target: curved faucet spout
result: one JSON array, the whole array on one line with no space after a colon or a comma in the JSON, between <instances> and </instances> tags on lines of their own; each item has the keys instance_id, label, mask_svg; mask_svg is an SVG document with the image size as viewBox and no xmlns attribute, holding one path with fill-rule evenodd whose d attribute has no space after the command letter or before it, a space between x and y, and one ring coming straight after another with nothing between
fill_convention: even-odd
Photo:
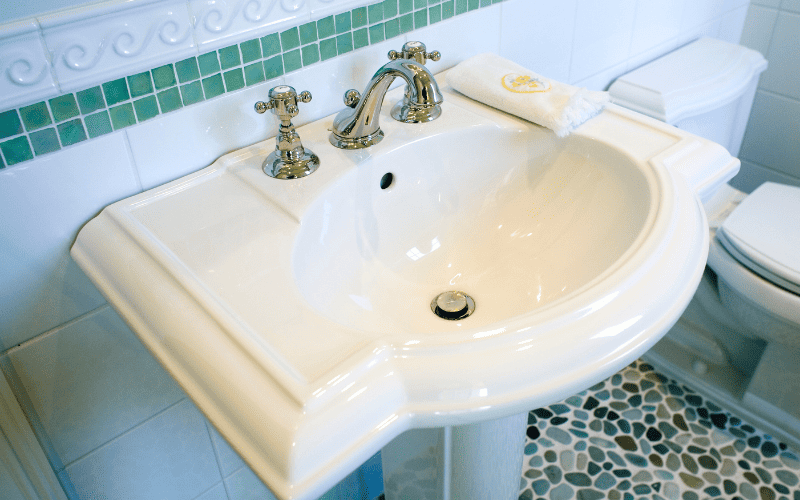
<instances>
[{"instance_id":1,"label":"curved faucet spout","mask_svg":"<svg viewBox=\"0 0 800 500\"><path fill-rule=\"evenodd\" d=\"M443 102L443 98L432 74L421 64L412 59L397 59L389 62L379 69L368 84L362 96L352 89L345 94L345 102L349 107L340 112L334 120L330 141L334 146L344 149L358 149L377 144L384 136L380 128L379 117L386 92L394 79L400 76L406 83L406 94L396 114L397 107L391 115L400 121L413 122L429 121L438 117L441 112L439 105Z\"/></svg>"}]
</instances>

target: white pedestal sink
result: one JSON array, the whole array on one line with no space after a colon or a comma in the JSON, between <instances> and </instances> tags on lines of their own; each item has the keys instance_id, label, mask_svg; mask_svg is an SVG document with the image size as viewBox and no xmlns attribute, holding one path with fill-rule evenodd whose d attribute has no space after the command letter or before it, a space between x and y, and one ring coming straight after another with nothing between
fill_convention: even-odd
<instances>
[{"instance_id":1,"label":"white pedestal sink","mask_svg":"<svg viewBox=\"0 0 800 500\"><path fill-rule=\"evenodd\" d=\"M319 170L307 178L289 181L264 176L260 164L273 147L271 139L224 156L206 169L110 206L83 228L71 253L117 311L278 498L315 499L382 447L388 483L403 462L402 455L435 436L437 498L489 498L479 489L516 498L509 476L518 484L525 412L571 395L614 373L652 346L678 318L694 292L705 263L709 233L700 201L737 172L739 162L717 145L613 105L563 140L549 131L464 98L450 90L439 75L445 101L441 118L423 125L400 124L383 115L384 142L357 152L334 149L326 139L332 117L298 128L304 143L322 158ZM431 299L448 290L462 290L475 299L475 313L459 321L444 320L431 313ZM509 443L497 476L469 474L484 469L486 435L507 434ZM384 190L380 181L389 172L394 181Z\"/></svg>"}]
</instances>

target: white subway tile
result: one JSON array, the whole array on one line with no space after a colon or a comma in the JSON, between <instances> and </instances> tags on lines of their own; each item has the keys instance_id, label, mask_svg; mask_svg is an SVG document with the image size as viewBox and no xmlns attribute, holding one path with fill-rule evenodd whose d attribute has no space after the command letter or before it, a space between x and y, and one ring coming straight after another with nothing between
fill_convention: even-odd
<instances>
[{"instance_id":1,"label":"white subway tile","mask_svg":"<svg viewBox=\"0 0 800 500\"><path fill-rule=\"evenodd\" d=\"M39 32L39 24L34 19L0 25L0 109L7 109L57 95L58 91L50 69L50 64L46 57L46 52L41 40Z\"/></svg>"},{"instance_id":2,"label":"white subway tile","mask_svg":"<svg viewBox=\"0 0 800 500\"><path fill-rule=\"evenodd\" d=\"M723 15L720 19L720 26L717 38L735 44L740 44L747 15L748 7L744 6L738 8Z\"/></svg>"},{"instance_id":3,"label":"white subway tile","mask_svg":"<svg viewBox=\"0 0 800 500\"><path fill-rule=\"evenodd\" d=\"M781 4L781 0L751 0L751 3L757 5L768 7L778 8Z\"/></svg>"},{"instance_id":4,"label":"white subway tile","mask_svg":"<svg viewBox=\"0 0 800 500\"><path fill-rule=\"evenodd\" d=\"M684 7L681 25L684 32L698 26L705 24L714 19L718 18L724 12L725 0L684 0Z\"/></svg>"},{"instance_id":5,"label":"white subway tile","mask_svg":"<svg viewBox=\"0 0 800 500\"><path fill-rule=\"evenodd\" d=\"M311 17L312 20L318 20L332 14L338 14L348 10L370 4L379 3L375 0L309 0L309 5Z\"/></svg>"},{"instance_id":6,"label":"white subway tile","mask_svg":"<svg viewBox=\"0 0 800 500\"><path fill-rule=\"evenodd\" d=\"M636 0L614 0L603 2L592 0L578 0L578 6L570 72L570 81L577 82L625 62L628 57L633 28Z\"/></svg>"},{"instance_id":7,"label":"white subway tile","mask_svg":"<svg viewBox=\"0 0 800 500\"><path fill-rule=\"evenodd\" d=\"M185 108L177 112L165 114L126 130L143 188L148 189L180 177L209 165L222 155L276 135L279 122L271 112L260 115L254 111L254 104L258 101L267 99L269 88L284 83L284 76L276 79ZM306 105L300 105L302 114Z\"/></svg>"},{"instance_id":8,"label":"white subway tile","mask_svg":"<svg viewBox=\"0 0 800 500\"><path fill-rule=\"evenodd\" d=\"M207 490L221 479L203 417L190 401L184 400L129 432L94 451L80 460L70 465L66 469L79 497L83 499L152 499L191 500Z\"/></svg>"},{"instance_id":9,"label":"white subway tile","mask_svg":"<svg viewBox=\"0 0 800 500\"><path fill-rule=\"evenodd\" d=\"M184 394L181 390L110 307L105 307L10 354L10 358L57 453L64 464L68 464L183 398Z\"/></svg>"},{"instance_id":10,"label":"white subway tile","mask_svg":"<svg viewBox=\"0 0 800 500\"><path fill-rule=\"evenodd\" d=\"M295 25L308 21L310 17L308 4L303 0L263 0L253 1L229 0L189 0L197 39L201 52L258 37L265 34L283 30Z\"/></svg>"},{"instance_id":11,"label":"white subway tile","mask_svg":"<svg viewBox=\"0 0 800 500\"><path fill-rule=\"evenodd\" d=\"M676 39L680 32L681 18L683 12L682 3L671 0L638 0L636 7L636 14L630 48L630 54L634 55L644 53L671 40Z\"/></svg>"},{"instance_id":12,"label":"white subway tile","mask_svg":"<svg viewBox=\"0 0 800 500\"><path fill-rule=\"evenodd\" d=\"M427 68L434 74L449 68L474 55L485 52L500 53L501 6L505 4L496 4L490 7L474 10L414 31L407 35L407 40L418 40L424 42L429 51L434 50L440 51L442 56L439 62L427 61ZM393 50L400 50L402 42ZM384 63L380 62L378 67Z\"/></svg>"},{"instance_id":13,"label":"white subway tile","mask_svg":"<svg viewBox=\"0 0 800 500\"><path fill-rule=\"evenodd\" d=\"M500 48L500 54L535 72L552 79L565 82L569 80L570 60L572 49L577 1L573 0L553 2L545 0L513 0L502 3L502 14Z\"/></svg>"},{"instance_id":14,"label":"white subway tile","mask_svg":"<svg viewBox=\"0 0 800 500\"><path fill-rule=\"evenodd\" d=\"M782 0L780 7L784 10L800 13L800 0Z\"/></svg>"},{"instance_id":15,"label":"white subway tile","mask_svg":"<svg viewBox=\"0 0 800 500\"><path fill-rule=\"evenodd\" d=\"M178 0L162 1L140 0L136 2L105 2L67 11L56 11L39 17L45 43L52 59L53 68L61 90L66 92L84 89L92 85L153 68L163 63L172 62L197 54L193 33L193 29L186 2Z\"/></svg>"},{"instance_id":16,"label":"white subway tile","mask_svg":"<svg viewBox=\"0 0 800 500\"><path fill-rule=\"evenodd\" d=\"M228 498L224 485L225 484L221 482L216 485L206 492L195 498L195 500L228 500Z\"/></svg>"},{"instance_id":17,"label":"white subway tile","mask_svg":"<svg viewBox=\"0 0 800 500\"><path fill-rule=\"evenodd\" d=\"M571 83L578 87L584 87L590 90L607 90L611 83L617 78L628 71L627 61L604 70L599 73L579 81Z\"/></svg>"},{"instance_id":18,"label":"white subway tile","mask_svg":"<svg viewBox=\"0 0 800 500\"><path fill-rule=\"evenodd\" d=\"M765 182L773 182L797 186L800 186L800 176L791 176L784 173L773 170L767 167L743 160L740 171L729 183L732 186L747 193L751 192Z\"/></svg>"},{"instance_id":19,"label":"white subway tile","mask_svg":"<svg viewBox=\"0 0 800 500\"><path fill-rule=\"evenodd\" d=\"M0 222L0 274L0 349L22 342L100 306L105 301L70 257L69 249L82 225L110 203L139 192L140 188L131 163L123 134L115 133L0 170L0 199L5 207Z\"/></svg>"},{"instance_id":20,"label":"white subway tile","mask_svg":"<svg viewBox=\"0 0 800 500\"><path fill-rule=\"evenodd\" d=\"M219 433L210 422L206 422L212 439L220 467L220 471L223 478L228 477L229 475L245 466L244 462L223 437Z\"/></svg>"},{"instance_id":21,"label":"white subway tile","mask_svg":"<svg viewBox=\"0 0 800 500\"><path fill-rule=\"evenodd\" d=\"M740 154L740 158L759 164L768 166L773 169L793 177L800 177L800 101L764 92L757 91Z\"/></svg>"},{"instance_id":22,"label":"white subway tile","mask_svg":"<svg viewBox=\"0 0 800 500\"><path fill-rule=\"evenodd\" d=\"M772 9L761 7L754 4L749 7L743 30L741 44L745 46L759 51L762 55L767 56L770 42L775 24L777 19L778 11Z\"/></svg>"},{"instance_id":23,"label":"white subway tile","mask_svg":"<svg viewBox=\"0 0 800 500\"><path fill-rule=\"evenodd\" d=\"M254 473L248 467L244 467L224 480L231 500L276 500L276 498L272 493Z\"/></svg>"},{"instance_id":24,"label":"white subway tile","mask_svg":"<svg viewBox=\"0 0 800 500\"><path fill-rule=\"evenodd\" d=\"M682 31L679 37L679 45L683 45L704 36L716 38L719 32L721 21L721 17L716 17L710 21L687 29Z\"/></svg>"},{"instance_id":25,"label":"white subway tile","mask_svg":"<svg viewBox=\"0 0 800 500\"><path fill-rule=\"evenodd\" d=\"M800 23L800 15L782 12L778 16L770 44L770 48L767 58L770 65L762 75L759 87L800 100L800 82L797 77L800 72Z\"/></svg>"}]
</instances>

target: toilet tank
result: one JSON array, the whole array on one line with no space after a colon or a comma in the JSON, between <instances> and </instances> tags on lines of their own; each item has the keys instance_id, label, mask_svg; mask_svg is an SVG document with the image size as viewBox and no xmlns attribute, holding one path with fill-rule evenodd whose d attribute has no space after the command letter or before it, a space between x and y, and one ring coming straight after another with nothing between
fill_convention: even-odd
<instances>
[{"instance_id":1,"label":"toilet tank","mask_svg":"<svg viewBox=\"0 0 800 500\"><path fill-rule=\"evenodd\" d=\"M618 78L608 89L613 102L655 118L723 145L734 156L738 156L757 86L759 75L767 68L767 62L759 52L741 46L710 38L701 38Z\"/></svg>"}]
</instances>

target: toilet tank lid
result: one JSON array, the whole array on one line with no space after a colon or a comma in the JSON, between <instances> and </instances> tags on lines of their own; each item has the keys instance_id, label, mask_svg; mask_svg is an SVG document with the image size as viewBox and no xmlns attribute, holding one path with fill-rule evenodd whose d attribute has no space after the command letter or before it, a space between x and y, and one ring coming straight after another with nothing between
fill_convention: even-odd
<instances>
[{"instance_id":1,"label":"toilet tank lid","mask_svg":"<svg viewBox=\"0 0 800 500\"><path fill-rule=\"evenodd\" d=\"M800 285L800 217L800 187L767 182L756 189L739 204L724 221L717 233L721 242L741 263L763 277L792 291L797 290ZM741 254L742 258L738 258L736 254Z\"/></svg>"},{"instance_id":2,"label":"toilet tank lid","mask_svg":"<svg viewBox=\"0 0 800 500\"><path fill-rule=\"evenodd\" d=\"M621 105L674 125L687 116L695 116L725 105L741 96L754 78L767 68L767 62L760 52L713 38L701 38L620 77L611 85L609 92L613 101Z\"/></svg>"}]
</instances>

